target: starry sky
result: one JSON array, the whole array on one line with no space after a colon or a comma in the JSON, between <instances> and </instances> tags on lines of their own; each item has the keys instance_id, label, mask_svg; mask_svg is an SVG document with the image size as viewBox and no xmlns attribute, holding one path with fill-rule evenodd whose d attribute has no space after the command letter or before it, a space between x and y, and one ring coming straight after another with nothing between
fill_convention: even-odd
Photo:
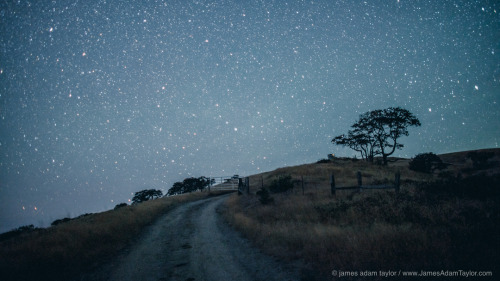
<instances>
[{"instance_id":1,"label":"starry sky","mask_svg":"<svg viewBox=\"0 0 500 281\"><path fill-rule=\"evenodd\" d=\"M28 223L47 227L54 219L107 210L132 198L133 192L148 188L166 190L186 177L249 175L285 166L314 162L331 154L354 157L354 151L331 145L332 138L347 131L362 113L397 105L408 109L420 119L422 127L410 129L410 136L401 140L406 146L394 156L410 157L423 152L441 153L473 149L497 147L500 139L500 5L497 1L443 0L314 1L284 0L239 1L233 0L148 0L142 1L92 0L45 1L3 0L0 8L0 233Z\"/></svg>"}]
</instances>

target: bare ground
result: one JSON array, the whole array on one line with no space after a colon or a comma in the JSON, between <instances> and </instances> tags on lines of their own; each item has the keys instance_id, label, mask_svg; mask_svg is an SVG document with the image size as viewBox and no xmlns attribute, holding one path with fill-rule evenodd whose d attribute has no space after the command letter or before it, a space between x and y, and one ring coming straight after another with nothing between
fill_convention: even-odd
<instances>
[{"instance_id":1,"label":"bare ground","mask_svg":"<svg viewBox=\"0 0 500 281\"><path fill-rule=\"evenodd\" d=\"M79 280L108 280L112 281L141 280L243 280L301 280L301 263L295 261L295 265L284 264L271 257L265 255L224 222L217 212L228 195L201 200L185 204L169 212L151 226L133 246L125 251L117 258L97 271L84 276Z\"/></svg>"}]
</instances>

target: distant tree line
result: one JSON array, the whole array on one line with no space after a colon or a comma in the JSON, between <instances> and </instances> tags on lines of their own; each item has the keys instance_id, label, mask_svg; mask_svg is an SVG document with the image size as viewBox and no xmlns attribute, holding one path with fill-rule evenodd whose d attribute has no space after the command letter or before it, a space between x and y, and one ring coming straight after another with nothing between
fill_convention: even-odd
<instances>
[{"instance_id":1,"label":"distant tree line","mask_svg":"<svg viewBox=\"0 0 500 281\"><path fill-rule=\"evenodd\" d=\"M369 111L359 116L359 120L351 126L351 129L345 134L339 135L332 139L332 144L348 147L360 153L362 158L370 162L374 162L374 156L381 155L383 160L383 164L387 166L387 157L393 154L396 149L402 149L403 145L398 140L401 136L409 136L408 127L413 126L417 127L421 125L420 121L408 110L398 107L390 107L386 109Z\"/></svg>"},{"instance_id":2,"label":"distant tree line","mask_svg":"<svg viewBox=\"0 0 500 281\"><path fill-rule=\"evenodd\" d=\"M175 182L171 188L170 188L165 196L169 196L181 194L188 193L199 190L202 191L206 188L211 184L212 184L216 181L203 176L196 178L192 177L184 179L182 182ZM146 189L134 193L132 200L132 204L136 204L147 201L159 198L163 196L163 192L161 190L153 189ZM127 206L127 203L122 203L115 206L115 210L116 209Z\"/></svg>"},{"instance_id":3,"label":"distant tree line","mask_svg":"<svg viewBox=\"0 0 500 281\"><path fill-rule=\"evenodd\" d=\"M192 177L184 179L182 182L175 182L172 187L168 190L167 194L168 196L181 194L188 193L199 190L202 191L206 188L211 184L215 183L215 180L203 176L196 178Z\"/></svg>"}]
</instances>

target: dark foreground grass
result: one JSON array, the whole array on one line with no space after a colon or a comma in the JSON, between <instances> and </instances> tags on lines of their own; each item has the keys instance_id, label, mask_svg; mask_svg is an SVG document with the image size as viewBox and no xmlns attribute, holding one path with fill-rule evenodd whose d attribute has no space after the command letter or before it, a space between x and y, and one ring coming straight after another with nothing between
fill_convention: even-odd
<instances>
[{"instance_id":1,"label":"dark foreground grass","mask_svg":"<svg viewBox=\"0 0 500 281\"><path fill-rule=\"evenodd\" d=\"M113 257L121 250L130 244L141 232L146 226L150 225L158 218L173 208L185 202L206 198L209 193L205 192L198 192L190 194L162 198L101 213L89 215L53 226L46 229L37 229L0 242L0 280L77 280L80 273L94 269Z\"/></svg>"},{"instance_id":2,"label":"dark foreground grass","mask_svg":"<svg viewBox=\"0 0 500 281\"><path fill-rule=\"evenodd\" d=\"M327 188L308 194L273 194L274 204L262 205L256 195L234 196L227 202L228 210L225 215L228 220L267 253L285 259L302 258L315 269L320 279L331 279L331 270L355 271L404 270L459 270L492 271L494 275L500 274L500 199L499 195L500 177L496 175L491 177L473 177L465 179L453 179L446 181L406 184L398 194L393 191L381 191L347 192L335 197L329 196Z\"/></svg>"}]
</instances>

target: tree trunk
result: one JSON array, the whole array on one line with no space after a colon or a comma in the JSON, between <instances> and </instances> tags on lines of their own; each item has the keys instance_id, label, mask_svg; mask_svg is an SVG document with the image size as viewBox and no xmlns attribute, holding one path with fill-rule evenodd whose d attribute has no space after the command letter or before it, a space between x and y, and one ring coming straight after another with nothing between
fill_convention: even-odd
<instances>
[{"instance_id":1,"label":"tree trunk","mask_svg":"<svg viewBox=\"0 0 500 281\"><path fill-rule=\"evenodd\" d=\"M391 155L395 152L397 143L396 140L398 138L394 139L393 147L392 148L391 152L387 153L388 154L383 153L383 165L387 165L387 157Z\"/></svg>"}]
</instances>

